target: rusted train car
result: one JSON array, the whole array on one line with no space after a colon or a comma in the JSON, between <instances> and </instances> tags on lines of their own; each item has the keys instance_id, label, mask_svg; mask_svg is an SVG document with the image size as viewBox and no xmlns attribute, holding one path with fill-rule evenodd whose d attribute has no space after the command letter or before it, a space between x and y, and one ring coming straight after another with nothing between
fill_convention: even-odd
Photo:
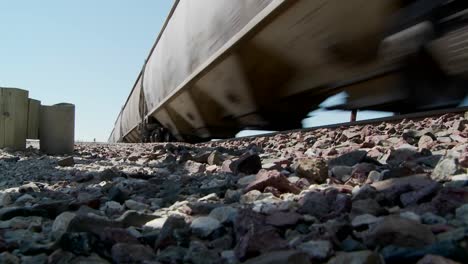
<instances>
[{"instance_id":1,"label":"rusted train car","mask_svg":"<svg viewBox=\"0 0 468 264\"><path fill-rule=\"evenodd\" d=\"M220 0L205 0L201 1L179 0L174 5L117 119L109 142L139 142L176 140L193 141L203 139L232 137L241 129L249 128L279 130L301 127L302 119L329 96L345 90L348 96L347 102L339 107L343 109L370 109L403 112L454 105L466 96L468 71L468 0Z\"/></svg>"}]
</instances>

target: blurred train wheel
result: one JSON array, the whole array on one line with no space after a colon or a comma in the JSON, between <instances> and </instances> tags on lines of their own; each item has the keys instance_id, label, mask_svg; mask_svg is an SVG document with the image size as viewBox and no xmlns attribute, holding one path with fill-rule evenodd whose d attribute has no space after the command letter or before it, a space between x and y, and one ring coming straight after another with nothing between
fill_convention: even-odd
<instances>
[{"instance_id":1,"label":"blurred train wheel","mask_svg":"<svg viewBox=\"0 0 468 264\"><path fill-rule=\"evenodd\" d=\"M450 76L445 73L431 55L423 49L420 53L409 58L404 74L404 85L409 93L406 104L407 111L412 111L420 109L432 109L456 106L464 98L466 91L467 80L456 76Z\"/></svg>"}]
</instances>

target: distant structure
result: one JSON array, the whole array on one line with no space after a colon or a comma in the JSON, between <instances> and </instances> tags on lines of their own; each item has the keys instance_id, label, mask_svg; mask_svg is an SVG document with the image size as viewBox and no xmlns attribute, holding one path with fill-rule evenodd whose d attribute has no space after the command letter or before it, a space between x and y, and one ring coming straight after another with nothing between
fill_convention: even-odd
<instances>
[{"instance_id":1,"label":"distant structure","mask_svg":"<svg viewBox=\"0 0 468 264\"><path fill-rule=\"evenodd\" d=\"M22 150L26 148L26 139L40 139L41 150L48 154L69 154L73 152L74 132L74 105L68 104L62 104L51 106L43 106L40 101L29 98L29 91L16 88L0 88L0 148L9 148L13 150Z\"/></svg>"}]
</instances>

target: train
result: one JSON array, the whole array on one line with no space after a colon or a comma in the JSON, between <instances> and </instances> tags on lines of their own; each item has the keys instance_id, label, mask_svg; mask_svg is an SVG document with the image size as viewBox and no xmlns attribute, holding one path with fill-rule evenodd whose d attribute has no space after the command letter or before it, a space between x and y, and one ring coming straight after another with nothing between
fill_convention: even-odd
<instances>
[{"instance_id":1,"label":"train","mask_svg":"<svg viewBox=\"0 0 468 264\"><path fill-rule=\"evenodd\" d=\"M333 108L348 110L374 110L407 113L458 105L467 95L468 75L468 1L464 0L228 0L176 0L115 122L108 142L161 142L174 141L195 142L213 139L229 138L244 129L287 130L301 127L301 121L325 99L338 93L346 92L347 101Z\"/></svg>"}]
</instances>

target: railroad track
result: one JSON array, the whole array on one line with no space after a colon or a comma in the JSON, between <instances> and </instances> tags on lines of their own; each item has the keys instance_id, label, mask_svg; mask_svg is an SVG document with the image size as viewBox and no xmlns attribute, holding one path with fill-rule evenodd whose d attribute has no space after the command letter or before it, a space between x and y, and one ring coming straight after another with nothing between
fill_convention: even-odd
<instances>
[{"instance_id":1,"label":"railroad track","mask_svg":"<svg viewBox=\"0 0 468 264\"><path fill-rule=\"evenodd\" d=\"M468 105L463 107L449 108L426 111L406 114L397 115L386 117L371 119L349 122L339 123L327 125L317 126L305 128L291 130L279 131L270 133L247 136L218 140L218 142L225 142L230 141L241 140L258 137L271 137L280 134L286 134L298 132L307 132L325 128L331 128L348 127L360 125L366 125L379 124L383 122L390 123L397 123L405 119L410 119L415 121L420 120L431 117L438 116L445 114L454 113L463 113L468 111Z\"/></svg>"}]
</instances>

